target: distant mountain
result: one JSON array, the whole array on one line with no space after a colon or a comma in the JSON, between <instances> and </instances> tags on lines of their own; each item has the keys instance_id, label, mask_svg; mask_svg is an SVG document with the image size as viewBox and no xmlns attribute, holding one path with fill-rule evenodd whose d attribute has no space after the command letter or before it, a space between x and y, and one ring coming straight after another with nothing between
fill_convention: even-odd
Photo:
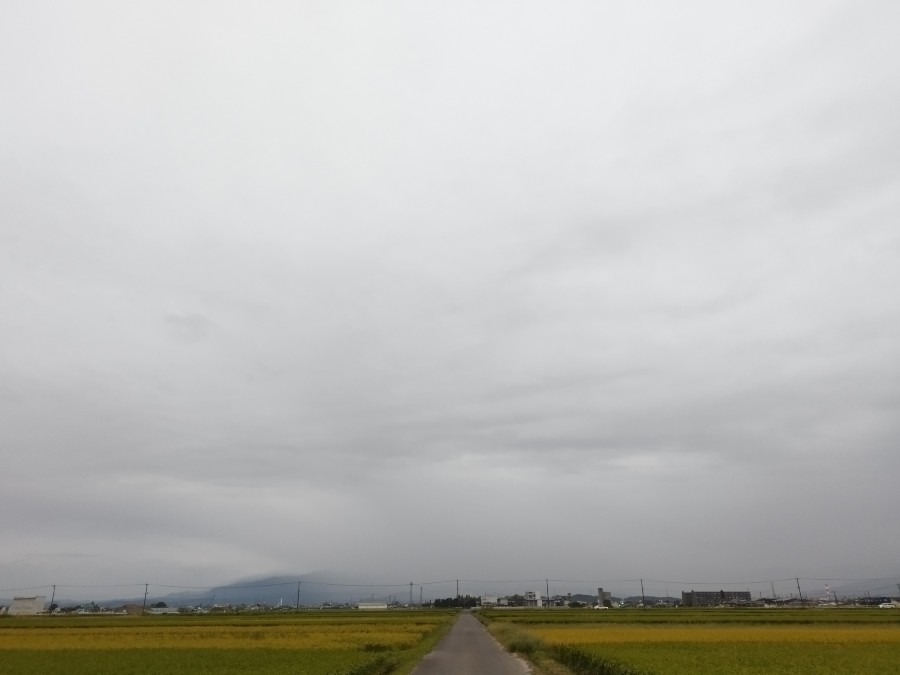
<instances>
[{"instance_id":1,"label":"distant mountain","mask_svg":"<svg viewBox=\"0 0 900 675\"><path fill-rule=\"evenodd\" d=\"M406 585L385 586L381 585L366 585L344 578L337 574L319 571L302 575L284 575L250 578L202 591L183 591L170 594L160 598L170 605L241 605L296 606L298 598L301 606L319 606L327 603L340 604L362 601L408 602L409 591Z\"/></svg>"},{"instance_id":2,"label":"distant mountain","mask_svg":"<svg viewBox=\"0 0 900 675\"><path fill-rule=\"evenodd\" d=\"M150 583L146 606L162 601L169 607L189 606L238 605L296 606L299 586L301 606L319 606L329 603L336 605L363 601L396 602L404 604L410 600L410 588L408 584L362 584L358 574L352 575L326 571L317 571L296 575L285 574L244 578L230 583L206 589L189 588L172 592L160 592L160 587ZM98 605L108 608L116 608L131 605L143 608L145 600L142 592L139 596L94 597ZM81 606L87 600L68 598L62 593L58 593L54 601L61 607ZM7 606L13 601L9 599L0 599L0 607ZM419 587L415 589L414 602L419 602ZM45 600L50 602L50 594Z\"/></svg>"},{"instance_id":3,"label":"distant mountain","mask_svg":"<svg viewBox=\"0 0 900 675\"><path fill-rule=\"evenodd\" d=\"M900 576L883 579L850 581L842 583L833 582L829 589L839 598L863 598L867 596L876 597L900 597ZM819 589L804 589L804 596L825 597L824 585Z\"/></svg>"}]
</instances>

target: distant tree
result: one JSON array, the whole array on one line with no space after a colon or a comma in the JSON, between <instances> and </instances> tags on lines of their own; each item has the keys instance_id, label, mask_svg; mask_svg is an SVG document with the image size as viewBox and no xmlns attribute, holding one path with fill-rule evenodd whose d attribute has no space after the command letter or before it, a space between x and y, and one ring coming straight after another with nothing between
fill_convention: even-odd
<instances>
[{"instance_id":1,"label":"distant tree","mask_svg":"<svg viewBox=\"0 0 900 675\"><path fill-rule=\"evenodd\" d=\"M167 604L164 602L160 601L151 605L152 608L167 608Z\"/></svg>"},{"instance_id":2,"label":"distant tree","mask_svg":"<svg viewBox=\"0 0 900 675\"><path fill-rule=\"evenodd\" d=\"M434 608L441 608L445 609L454 608L473 608L477 606L478 602L478 598L470 595L467 595L448 598L436 599L432 603Z\"/></svg>"}]
</instances>

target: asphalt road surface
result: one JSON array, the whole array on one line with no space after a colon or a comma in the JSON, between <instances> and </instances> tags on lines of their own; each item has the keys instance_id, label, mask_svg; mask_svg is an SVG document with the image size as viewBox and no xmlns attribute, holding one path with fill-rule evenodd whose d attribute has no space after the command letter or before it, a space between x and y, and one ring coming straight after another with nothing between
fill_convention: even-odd
<instances>
[{"instance_id":1,"label":"asphalt road surface","mask_svg":"<svg viewBox=\"0 0 900 675\"><path fill-rule=\"evenodd\" d=\"M476 618L469 613L463 613L448 633L428 655L419 664L411 675L523 675L531 672L526 663L503 649Z\"/></svg>"}]
</instances>

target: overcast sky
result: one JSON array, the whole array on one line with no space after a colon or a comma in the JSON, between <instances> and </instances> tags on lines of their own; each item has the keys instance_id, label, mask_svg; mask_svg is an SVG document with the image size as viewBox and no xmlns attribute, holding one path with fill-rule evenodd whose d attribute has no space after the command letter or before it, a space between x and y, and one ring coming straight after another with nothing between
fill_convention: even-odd
<instances>
[{"instance_id":1,"label":"overcast sky","mask_svg":"<svg viewBox=\"0 0 900 675\"><path fill-rule=\"evenodd\" d=\"M784 577L880 577L900 573L900 9L893 1L649 2L130 2L3 0L0 17L0 589L59 584L216 584L256 574L336 570L383 582L443 579L776 579Z\"/></svg>"}]
</instances>

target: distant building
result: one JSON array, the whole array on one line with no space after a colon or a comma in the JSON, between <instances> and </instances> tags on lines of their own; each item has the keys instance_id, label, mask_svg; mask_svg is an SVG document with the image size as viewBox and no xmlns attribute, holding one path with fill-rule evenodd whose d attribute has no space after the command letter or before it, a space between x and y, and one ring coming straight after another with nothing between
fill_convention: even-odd
<instances>
[{"instance_id":1,"label":"distant building","mask_svg":"<svg viewBox=\"0 0 900 675\"><path fill-rule=\"evenodd\" d=\"M542 598L540 594L532 591L525 592L525 607L539 608L543 606Z\"/></svg>"},{"instance_id":2,"label":"distant building","mask_svg":"<svg viewBox=\"0 0 900 675\"><path fill-rule=\"evenodd\" d=\"M150 607L145 611L149 614L155 615L178 614L183 613L180 608L176 607Z\"/></svg>"},{"instance_id":3,"label":"distant building","mask_svg":"<svg viewBox=\"0 0 900 675\"><path fill-rule=\"evenodd\" d=\"M490 607L498 605L498 596L481 596L480 603L482 607Z\"/></svg>"},{"instance_id":4,"label":"distant building","mask_svg":"<svg viewBox=\"0 0 900 675\"><path fill-rule=\"evenodd\" d=\"M688 592L682 592L682 605L686 607L709 607L730 604L739 604L751 602L751 595L749 591L692 591Z\"/></svg>"},{"instance_id":5,"label":"distant building","mask_svg":"<svg viewBox=\"0 0 900 675\"><path fill-rule=\"evenodd\" d=\"M602 587L600 587L597 594L599 606L610 607L612 606L611 597L611 592L605 592Z\"/></svg>"},{"instance_id":6,"label":"distant building","mask_svg":"<svg viewBox=\"0 0 900 675\"><path fill-rule=\"evenodd\" d=\"M381 602L360 602L357 606L358 609L363 610L387 610L388 608L387 603Z\"/></svg>"},{"instance_id":7,"label":"distant building","mask_svg":"<svg viewBox=\"0 0 900 675\"><path fill-rule=\"evenodd\" d=\"M42 613L44 609L45 600L46 596L34 596L32 597L14 597L13 602L8 609L8 615L15 616L36 615Z\"/></svg>"}]
</instances>

